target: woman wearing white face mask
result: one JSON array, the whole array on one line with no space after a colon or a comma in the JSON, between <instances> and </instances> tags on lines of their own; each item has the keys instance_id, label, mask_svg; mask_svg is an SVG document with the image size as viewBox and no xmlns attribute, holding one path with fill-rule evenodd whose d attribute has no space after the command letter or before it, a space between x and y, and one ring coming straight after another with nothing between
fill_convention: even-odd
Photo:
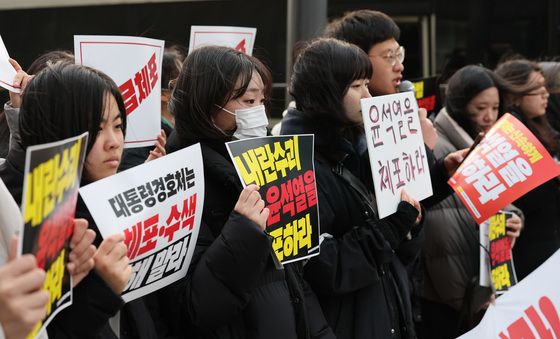
<instances>
[{"instance_id":1,"label":"woman wearing white face mask","mask_svg":"<svg viewBox=\"0 0 560 339\"><path fill-rule=\"evenodd\" d=\"M205 197L201 229L189 273L185 279L160 293L160 301L167 305L170 333L180 337L189 332L189 338L324 338L328 331L321 313L311 320L310 314L316 314L306 309L304 283L300 274L301 264L287 264L283 269L276 269L271 257L271 238L265 231L268 212L256 186L252 185L244 190L228 154L224 143L234 139L266 135L267 121L263 104L270 93L271 75L267 68L257 59L225 47L209 46L195 50L186 58L169 106L176 120L176 129L167 142L168 152L200 142L204 161Z\"/></svg>"}]
</instances>

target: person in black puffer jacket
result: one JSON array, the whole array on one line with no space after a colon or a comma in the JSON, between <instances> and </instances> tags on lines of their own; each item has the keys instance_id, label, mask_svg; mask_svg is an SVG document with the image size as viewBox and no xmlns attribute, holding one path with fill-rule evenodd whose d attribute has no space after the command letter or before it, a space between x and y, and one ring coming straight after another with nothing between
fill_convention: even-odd
<instances>
[{"instance_id":1,"label":"person in black puffer jacket","mask_svg":"<svg viewBox=\"0 0 560 339\"><path fill-rule=\"evenodd\" d=\"M81 184L92 182L117 173L115 162L104 161L110 158L120 159L124 143L124 134L126 127L126 115L123 100L116 84L105 74L87 67L63 62L59 62L48 66L30 81L23 94L19 119L21 141L10 150L6 162L0 166L0 175L17 203L21 202L25 159L25 149L29 146L62 140L89 131L89 137ZM97 232L96 246L108 251L97 251L95 258L95 268L74 289L73 304L59 313L46 328L50 339L65 338L138 338L151 339L157 337L149 312L140 298L125 305L120 295L131 273L124 242L124 236L120 235L102 240L90 213L82 203L78 203L76 216L88 219L90 228ZM109 319L117 315L119 331L115 333L116 327L110 324Z\"/></svg>"},{"instance_id":2,"label":"person in black puffer jacket","mask_svg":"<svg viewBox=\"0 0 560 339\"><path fill-rule=\"evenodd\" d=\"M273 339L334 338L311 291L303 279L302 263L287 264L281 269L277 268L272 259L271 237L256 223L238 212L235 206L243 188L225 147L225 142L232 140L232 135L247 136L264 136L266 132L266 121L263 103L270 93L271 75L267 68L257 59L226 47L209 46L197 49L187 56L173 93L170 108L175 117L176 129L167 142L168 153L200 142L204 161L205 195L201 229L187 277L159 292L160 305L168 305L162 311L170 317L167 323L168 331L178 337L185 332L195 338L262 338ZM249 126L238 123L245 118L259 123ZM257 115L246 116L248 111L241 109L250 108Z\"/></svg>"},{"instance_id":3,"label":"person in black puffer jacket","mask_svg":"<svg viewBox=\"0 0 560 339\"><path fill-rule=\"evenodd\" d=\"M367 55L356 46L333 39L320 39L310 44L300 55L295 64L290 86L290 92L296 100L296 109L290 109L283 121L281 134L306 134L311 133L315 135L315 161L322 240L319 255L310 259L304 268L304 275L317 295L328 322L338 338L416 338L411 309L410 290L404 265L416 258L420 231L420 204L404 192L396 213L381 220L377 217L366 178L371 178L370 164L364 161L367 148L365 142L360 99L370 97L367 86L372 73L372 67Z\"/></svg>"}]
</instances>

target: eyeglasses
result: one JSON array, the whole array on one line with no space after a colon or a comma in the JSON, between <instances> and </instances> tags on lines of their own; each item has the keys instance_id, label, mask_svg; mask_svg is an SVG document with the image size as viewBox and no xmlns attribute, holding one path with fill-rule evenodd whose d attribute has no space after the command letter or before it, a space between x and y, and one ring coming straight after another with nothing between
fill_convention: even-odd
<instances>
[{"instance_id":1,"label":"eyeglasses","mask_svg":"<svg viewBox=\"0 0 560 339\"><path fill-rule=\"evenodd\" d=\"M383 58L386 62L392 66L396 66L397 61L402 64L405 58L405 50L403 46L400 46L396 49L387 51L380 55L368 55L371 56L377 56Z\"/></svg>"},{"instance_id":2,"label":"eyeglasses","mask_svg":"<svg viewBox=\"0 0 560 339\"><path fill-rule=\"evenodd\" d=\"M526 96L540 96L544 97L549 95L549 93L545 87L544 86L540 88L533 92L526 94Z\"/></svg>"}]
</instances>

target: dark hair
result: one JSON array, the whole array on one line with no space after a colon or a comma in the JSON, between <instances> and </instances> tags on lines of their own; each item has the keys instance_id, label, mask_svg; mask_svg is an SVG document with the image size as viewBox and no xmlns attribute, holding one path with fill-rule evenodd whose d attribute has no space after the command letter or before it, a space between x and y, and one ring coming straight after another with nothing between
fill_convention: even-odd
<instances>
[{"instance_id":1,"label":"dark hair","mask_svg":"<svg viewBox=\"0 0 560 339\"><path fill-rule=\"evenodd\" d=\"M354 125L346 116L343 104L343 99L353 80L370 79L373 71L371 63L365 53L356 46L340 40L323 38L311 42L309 46L301 52L295 63L290 84L290 93L296 101L296 108L301 111L308 118L330 129L335 128L340 132Z\"/></svg>"},{"instance_id":2,"label":"dark hair","mask_svg":"<svg viewBox=\"0 0 560 339\"><path fill-rule=\"evenodd\" d=\"M524 88L526 93L509 95L507 104L508 109L519 114L522 121L537 138L542 142L545 147L552 155L556 155L560 153L560 144L548 120L545 115L540 116L529 119L525 115L519 108L515 106L513 102L515 98L526 95L542 86L542 84L536 84L529 82L530 76L533 72L537 72L543 74L542 70L537 63L524 59L505 61L497 67L495 72L511 83Z\"/></svg>"},{"instance_id":3,"label":"dark hair","mask_svg":"<svg viewBox=\"0 0 560 339\"><path fill-rule=\"evenodd\" d=\"M184 59L180 53L174 48L168 47L170 48L165 48L162 60L162 77L161 86L162 90L165 89L170 89L170 81L177 79L180 73L182 62L183 64Z\"/></svg>"},{"instance_id":4,"label":"dark hair","mask_svg":"<svg viewBox=\"0 0 560 339\"><path fill-rule=\"evenodd\" d=\"M47 67L47 65L62 61L68 63L74 63L75 58L73 53L71 51L63 50L56 50L48 52L43 54L33 61L27 70L28 75L35 75Z\"/></svg>"},{"instance_id":5,"label":"dark hair","mask_svg":"<svg viewBox=\"0 0 560 339\"><path fill-rule=\"evenodd\" d=\"M358 46L367 54L372 47L377 44L392 38L398 41L400 37L400 29L390 17L384 13L372 10L359 10L346 13L343 17L336 19L327 25L325 30L324 37L329 38L333 38L349 42Z\"/></svg>"},{"instance_id":6,"label":"dark hair","mask_svg":"<svg viewBox=\"0 0 560 339\"><path fill-rule=\"evenodd\" d=\"M112 79L100 71L84 66L60 62L53 65L49 65L42 71L30 80L23 95L19 118L21 138L23 147L56 141L78 135L88 131L89 135L87 153L91 150L96 138L102 118L103 110L108 105L107 94L112 95L116 100L122 121L123 135L126 129L126 110L119 89Z\"/></svg>"},{"instance_id":7,"label":"dark hair","mask_svg":"<svg viewBox=\"0 0 560 339\"><path fill-rule=\"evenodd\" d=\"M194 50L186 58L174 89L170 103L170 111L175 117L176 124L175 129L180 140L185 144L189 144L193 141L206 140L226 140L231 139L214 125L211 116L229 101L240 97L246 92L255 69L260 75L265 86L265 98L271 88L271 77L270 72L259 60L227 47L217 46L206 46Z\"/></svg>"},{"instance_id":8,"label":"dark hair","mask_svg":"<svg viewBox=\"0 0 560 339\"><path fill-rule=\"evenodd\" d=\"M500 96L500 105L499 112L502 112L503 104L502 96L504 92L511 89L506 82L492 71L481 66L473 65L469 65L460 69L450 77L447 85L445 106L448 114L474 139L480 130L471 119L467 107L469 102L480 93L489 88L496 87Z\"/></svg>"},{"instance_id":9,"label":"dark hair","mask_svg":"<svg viewBox=\"0 0 560 339\"><path fill-rule=\"evenodd\" d=\"M546 87L549 93L560 93L560 62L550 61L544 62L539 62L538 65L541 69L546 82Z\"/></svg>"}]
</instances>

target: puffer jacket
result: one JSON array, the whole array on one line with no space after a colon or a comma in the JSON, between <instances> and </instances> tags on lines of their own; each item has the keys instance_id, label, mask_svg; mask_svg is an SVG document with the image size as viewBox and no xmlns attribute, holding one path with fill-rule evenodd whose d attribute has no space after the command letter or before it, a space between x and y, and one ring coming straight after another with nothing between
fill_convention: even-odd
<instances>
[{"instance_id":1,"label":"puffer jacket","mask_svg":"<svg viewBox=\"0 0 560 339\"><path fill-rule=\"evenodd\" d=\"M326 322L314 295L303 279L302 263L298 262L285 265L283 269L277 269L272 260L271 237L253 222L233 210L243 188L223 142L206 140L201 142L201 146L204 164L205 194L201 229L187 277L158 293L159 303L171 313L167 326L172 335L179 337L186 332L189 338L244 338L298 339L311 338L335 338ZM167 145L168 154L190 144L179 141L176 134L172 134Z\"/></svg>"},{"instance_id":2,"label":"puffer jacket","mask_svg":"<svg viewBox=\"0 0 560 339\"><path fill-rule=\"evenodd\" d=\"M489 299L492 293L491 289L479 285L479 237L478 226L457 195L453 194L427 210L424 226L425 232L425 240L422 251L423 288L420 295L424 300L422 315L424 324L432 331L428 337L441 338L453 338L473 326L482 307ZM449 115L444 108L440 111L435 120L434 125L440 135L434 151L435 157L441 157L451 152L469 147L473 144L473 139ZM514 212L522 218L522 214L515 206L510 205L504 209ZM442 324L441 318L445 316L447 320ZM439 324L437 328L432 324Z\"/></svg>"},{"instance_id":3,"label":"puffer jacket","mask_svg":"<svg viewBox=\"0 0 560 339\"><path fill-rule=\"evenodd\" d=\"M304 268L306 278L317 295L326 317L338 338L346 339L361 338L416 338L412 317L409 282L402 258L412 261L419 246L416 242L421 226L413 229L413 240L405 240L419 213L411 204L401 202L396 213L380 221L371 209L366 210L352 187L339 175L333 171L334 166L343 171L350 171L364 186L368 186L364 178L371 178L371 170L364 154L368 152L362 137L354 144L337 136L332 129L310 120L300 111L291 108L282 122L281 134L315 134L315 167L319 206L321 232L324 239L320 247L320 254L310 259Z\"/></svg>"}]
</instances>

